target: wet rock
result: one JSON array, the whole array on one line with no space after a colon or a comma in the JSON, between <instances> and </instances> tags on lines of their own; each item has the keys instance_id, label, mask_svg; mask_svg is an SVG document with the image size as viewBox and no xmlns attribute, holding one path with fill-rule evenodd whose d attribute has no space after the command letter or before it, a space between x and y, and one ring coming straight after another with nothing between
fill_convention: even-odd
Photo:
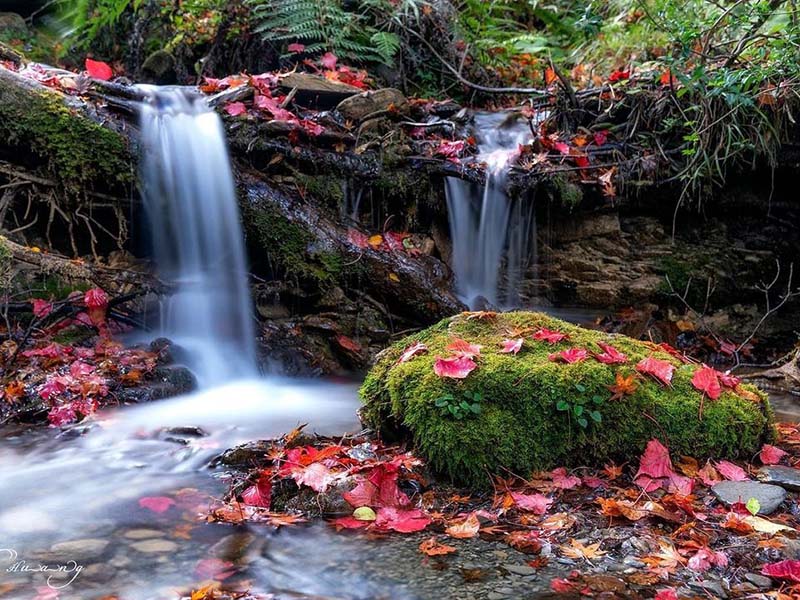
<instances>
[{"instance_id":1,"label":"wet rock","mask_svg":"<svg viewBox=\"0 0 800 600\"><path fill-rule=\"evenodd\" d=\"M800 469L782 466L767 466L762 468L755 474L760 481L777 485L785 489L792 491L800 491Z\"/></svg>"},{"instance_id":2,"label":"wet rock","mask_svg":"<svg viewBox=\"0 0 800 600\"><path fill-rule=\"evenodd\" d=\"M172 552L178 549L178 544L169 540L159 539L150 539L141 541L131 544L131 548L143 553L159 553Z\"/></svg>"},{"instance_id":3,"label":"wet rock","mask_svg":"<svg viewBox=\"0 0 800 600\"><path fill-rule=\"evenodd\" d=\"M338 104L337 109L344 119L355 122L359 122L369 116L384 111L392 110L402 114L406 112L409 107L407 99L399 90L392 88L385 88L366 92L349 97Z\"/></svg>"},{"instance_id":4,"label":"wet rock","mask_svg":"<svg viewBox=\"0 0 800 600\"><path fill-rule=\"evenodd\" d=\"M775 511L786 498L787 494L782 487L750 481L735 482L731 481L724 481L713 486L711 490L718 499L729 506L739 502L746 503L749 499L754 498L759 502L760 506L759 514L770 514Z\"/></svg>"},{"instance_id":5,"label":"wet rock","mask_svg":"<svg viewBox=\"0 0 800 600\"><path fill-rule=\"evenodd\" d=\"M281 77L279 85L283 90L289 91L296 89L295 99L300 103L319 109L332 108L345 98L361 93L362 89L346 84L329 80L324 77L307 73L295 72Z\"/></svg>"},{"instance_id":6,"label":"wet rock","mask_svg":"<svg viewBox=\"0 0 800 600\"><path fill-rule=\"evenodd\" d=\"M79 563L91 561L101 558L109 544L108 540L88 538L57 543L51 546L48 556L51 560L62 561L66 561L73 560Z\"/></svg>"},{"instance_id":7,"label":"wet rock","mask_svg":"<svg viewBox=\"0 0 800 600\"><path fill-rule=\"evenodd\" d=\"M141 67L141 78L143 82L161 85L168 85L177 83L177 75L175 69L175 58L169 51L163 50L157 50L147 57Z\"/></svg>"},{"instance_id":8,"label":"wet rock","mask_svg":"<svg viewBox=\"0 0 800 600\"><path fill-rule=\"evenodd\" d=\"M745 574L745 579L756 587L760 589L768 589L772 587L772 580L768 577L759 574L751 573Z\"/></svg>"},{"instance_id":9,"label":"wet rock","mask_svg":"<svg viewBox=\"0 0 800 600\"><path fill-rule=\"evenodd\" d=\"M104 564L93 564L85 567L81 572L81 577L93 581L104 583L109 581L115 577L115 570L108 565Z\"/></svg>"},{"instance_id":10,"label":"wet rock","mask_svg":"<svg viewBox=\"0 0 800 600\"><path fill-rule=\"evenodd\" d=\"M130 539L135 539L137 540L154 538L158 537L162 537L165 535L163 531L152 529L134 529L128 531L124 533L124 537Z\"/></svg>"},{"instance_id":11,"label":"wet rock","mask_svg":"<svg viewBox=\"0 0 800 600\"><path fill-rule=\"evenodd\" d=\"M272 447L272 442L265 440L246 442L245 444L228 449L212 461L212 466L220 464L245 470L264 462L266 455Z\"/></svg>"},{"instance_id":12,"label":"wet rock","mask_svg":"<svg viewBox=\"0 0 800 600\"><path fill-rule=\"evenodd\" d=\"M700 582L689 582L688 585L691 588L711 595L712 597L725 599L728 598L728 594L720 582L716 581L702 581Z\"/></svg>"},{"instance_id":13,"label":"wet rock","mask_svg":"<svg viewBox=\"0 0 800 600\"><path fill-rule=\"evenodd\" d=\"M536 575L537 572L536 569L527 565L511 564L506 564L501 567L505 570L511 574L528 577L526 576Z\"/></svg>"}]
</instances>

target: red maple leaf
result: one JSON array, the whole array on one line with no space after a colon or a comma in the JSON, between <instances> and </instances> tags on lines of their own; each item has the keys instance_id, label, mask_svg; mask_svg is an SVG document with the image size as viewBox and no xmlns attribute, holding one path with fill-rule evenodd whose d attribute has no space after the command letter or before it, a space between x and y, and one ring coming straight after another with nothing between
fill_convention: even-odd
<instances>
[{"instance_id":1,"label":"red maple leaf","mask_svg":"<svg viewBox=\"0 0 800 600\"><path fill-rule=\"evenodd\" d=\"M557 488L564 489L571 489L581 484L581 479L574 475L569 474L565 467L555 469L551 473L553 483Z\"/></svg>"},{"instance_id":2,"label":"red maple leaf","mask_svg":"<svg viewBox=\"0 0 800 600\"><path fill-rule=\"evenodd\" d=\"M446 358L442 358L437 356L433 367L435 374L441 377L457 379L464 379L477 367L476 363L469 357L454 356Z\"/></svg>"},{"instance_id":3,"label":"red maple leaf","mask_svg":"<svg viewBox=\"0 0 800 600\"><path fill-rule=\"evenodd\" d=\"M391 530L403 533L410 533L424 530L431 522L430 517L421 510L417 509L398 509L394 507L382 507L377 512L377 517L374 523L375 529L387 530Z\"/></svg>"},{"instance_id":4,"label":"red maple leaf","mask_svg":"<svg viewBox=\"0 0 800 600\"><path fill-rule=\"evenodd\" d=\"M636 366L636 370L644 374L651 375L659 381L666 385L670 385L674 370L674 366L669 362L651 357L640 360Z\"/></svg>"},{"instance_id":5,"label":"red maple leaf","mask_svg":"<svg viewBox=\"0 0 800 600\"><path fill-rule=\"evenodd\" d=\"M106 81L112 78L113 72L111 68L107 63L100 61L96 61L86 57L85 62L85 68L90 77L100 80Z\"/></svg>"},{"instance_id":6,"label":"red maple leaf","mask_svg":"<svg viewBox=\"0 0 800 600\"><path fill-rule=\"evenodd\" d=\"M244 103L240 102L230 102L224 106L224 109L227 114L231 116L238 116L247 113L247 108Z\"/></svg>"},{"instance_id":7,"label":"red maple leaf","mask_svg":"<svg viewBox=\"0 0 800 600\"><path fill-rule=\"evenodd\" d=\"M166 497L143 497L138 500L138 505L153 512L162 513L168 510L171 506L175 505L175 501L173 499Z\"/></svg>"},{"instance_id":8,"label":"red maple leaf","mask_svg":"<svg viewBox=\"0 0 800 600\"><path fill-rule=\"evenodd\" d=\"M716 465L717 471L725 478L732 481L744 481L749 480L747 473L740 467L728 461L718 461Z\"/></svg>"},{"instance_id":9,"label":"red maple leaf","mask_svg":"<svg viewBox=\"0 0 800 600\"><path fill-rule=\"evenodd\" d=\"M427 352L428 350L427 346L421 342L416 342L405 349L399 358L397 362L399 363L403 363L407 362L416 355L418 354Z\"/></svg>"},{"instance_id":10,"label":"red maple leaf","mask_svg":"<svg viewBox=\"0 0 800 600\"><path fill-rule=\"evenodd\" d=\"M580 348L569 348L571 349L563 350L557 353L551 354L548 357L549 360L554 361L562 360L567 363L570 364L581 362L587 358L588 354L587 350Z\"/></svg>"},{"instance_id":11,"label":"red maple leaf","mask_svg":"<svg viewBox=\"0 0 800 600\"><path fill-rule=\"evenodd\" d=\"M456 356L468 358L473 358L480 356L480 352L483 346L468 342L460 338L454 338L452 342L445 348Z\"/></svg>"},{"instance_id":12,"label":"red maple leaf","mask_svg":"<svg viewBox=\"0 0 800 600\"><path fill-rule=\"evenodd\" d=\"M603 351L600 355L595 352L594 356L598 361L607 364L621 364L627 362L627 356L612 346L603 342L597 342Z\"/></svg>"},{"instance_id":13,"label":"red maple leaf","mask_svg":"<svg viewBox=\"0 0 800 600\"><path fill-rule=\"evenodd\" d=\"M546 328L542 328L537 331L533 334L533 339L537 341L544 341L551 344L554 344L563 340L568 339L568 335L566 334L550 330Z\"/></svg>"},{"instance_id":14,"label":"red maple leaf","mask_svg":"<svg viewBox=\"0 0 800 600\"><path fill-rule=\"evenodd\" d=\"M292 43L287 46L287 51L291 53L302 53L305 49L305 45L300 43Z\"/></svg>"},{"instance_id":15,"label":"red maple leaf","mask_svg":"<svg viewBox=\"0 0 800 600\"><path fill-rule=\"evenodd\" d=\"M36 318L42 318L47 316L52 311L53 305L51 302L41 299L32 299L32 309L33 313Z\"/></svg>"},{"instance_id":16,"label":"red maple leaf","mask_svg":"<svg viewBox=\"0 0 800 600\"><path fill-rule=\"evenodd\" d=\"M767 444L764 444L759 454L759 457L762 463L766 465L774 465L779 463L783 457L787 455L787 452L775 446Z\"/></svg>"},{"instance_id":17,"label":"red maple leaf","mask_svg":"<svg viewBox=\"0 0 800 600\"><path fill-rule=\"evenodd\" d=\"M531 512L538 515L542 515L546 513L553 500L541 494L524 494L515 492L511 492L511 496L516 506L521 510Z\"/></svg>"},{"instance_id":18,"label":"red maple leaf","mask_svg":"<svg viewBox=\"0 0 800 600\"><path fill-rule=\"evenodd\" d=\"M608 79L609 82L615 82L630 79L630 71L618 70L611 73Z\"/></svg>"},{"instance_id":19,"label":"red maple leaf","mask_svg":"<svg viewBox=\"0 0 800 600\"><path fill-rule=\"evenodd\" d=\"M501 342L502 348L499 352L502 353L511 353L516 354L520 351L522 347L524 342L524 338L520 338L513 340L504 340Z\"/></svg>"},{"instance_id":20,"label":"red maple leaf","mask_svg":"<svg viewBox=\"0 0 800 600\"><path fill-rule=\"evenodd\" d=\"M721 393L721 386L717 375L717 371L703 364L699 369L696 370L691 381L692 385L699 391L706 394L710 399L714 400L718 399Z\"/></svg>"},{"instance_id":21,"label":"red maple leaf","mask_svg":"<svg viewBox=\"0 0 800 600\"><path fill-rule=\"evenodd\" d=\"M410 503L407 496L399 490L397 483L399 465L391 462L377 464L365 479L361 480L354 489L343 494L344 499L355 508L364 506L375 507L405 507Z\"/></svg>"},{"instance_id":22,"label":"red maple leaf","mask_svg":"<svg viewBox=\"0 0 800 600\"><path fill-rule=\"evenodd\" d=\"M260 507L269 509L271 504L272 483L270 477L266 474L262 474L254 485L249 486L241 494L242 500L246 505Z\"/></svg>"},{"instance_id":23,"label":"red maple leaf","mask_svg":"<svg viewBox=\"0 0 800 600\"><path fill-rule=\"evenodd\" d=\"M800 560L785 560L779 562L765 565L760 572L766 576L789 581L800 583Z\"/></svg>"},{"instance_id":24,"label":"red maple leaf","mask_svg":"<svg viewBox=\"0 0 800 600\"><path fill-rule=\"evenodd\" d=\"M604 130L594 132L593 136L594 142L597 146L601 146L605 144L607 140L608 136L608 132Z\"/></svg>"},{"instance_id":25,"label":"red maple leaf","mask_svg":"<svg viewBox=\"0 0 800 600\"><path fill-rule=\"evenodd\" d=\"M330 52L326 52L320 59L320 64L326 69L331 70L335 69L338 61L338 57L334 53Z\"/></svg>"}]
</instances>

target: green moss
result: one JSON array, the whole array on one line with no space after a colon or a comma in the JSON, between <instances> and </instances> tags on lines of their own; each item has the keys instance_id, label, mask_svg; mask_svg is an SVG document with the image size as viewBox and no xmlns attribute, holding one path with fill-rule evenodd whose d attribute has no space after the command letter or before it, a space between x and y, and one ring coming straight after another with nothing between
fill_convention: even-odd
<instances>
[{"instance_id":1,"label":"green moss","mask_svg":"<svg viewBox=\"0 0 800 600\"><path fill-rule=\"evenodd\" d=\"M27 90L11 85L0 85L0 135L10 145L16 145L29 150L47 162L50 173L67 187L75 189L94 182L115 182L126 183L132 181L131 158L125 141L121 136L95 123L64 104L63 99L54 93Z\"/></svg>"},{"instance_id":2,"label":"green moss","mask_svg":"<svg viewBox=\"0 0 800 600\"><path fill-rule=\"evenodd\" d=\"M467 319L468 312L448 319L396 344L382 353L361 388L364 420L384 433L407 434L436 471L459 482L480 485L488 483L487 474L515 473L527 477L532 471L560 466L602 464L607 460L630 461L639 456L650 438L657 437L677 454L722 458L747 457L755 453L764 441L773 438L772 415L766 396L749 386L742 387L758 395L760 401L747 400L726 389L717 401L706 400L690 383L696 366L683 364L655 346L626 337L584 329L537 313L516 312L497 315L495 319ZM465 380L440 379L432 369L436 357L450 354L445 348L455 336L483 345L477 368ZM665 387L648 378L637 375L638 387L634 393L613 402L607 386L615 384L615 374L635 375L634 365L648 355L671 362L676 368L671 387ZM548 360L548 354L574 346L600 352L597 341L606 341L628 356L625 365L607 365L591 358L572 365ZM435 406L435 399L445 394L460 395L464 390L482 394L482 411L475 416L456 421ZM557 410L558 401L592 404L594 395L603 398L597 406L603 421L582 428L573 414ZM554 345L533 341L529 335L542 326L568 334L570 339ZM526 338L519 355L502 354L500 342L512 333ZM405 347L418 340L426 344L429 351L401 364L396 361Z\"/></svg>"},{"instance_id":3,"label":"green moss","mask_svg":"<svg viewBox=\"0 0 800 600\"><path fill-rule=\"evenodd\" d=\"M301 173L297 170L293 170L293 175L299 187L303 189L305 193L321 204L338 211L343 204L344 200L344 193L341 180L335 177L329 175L308 175Z\"/></svg>"},{"instance_id":4,"label":"green moss","mask_svg":"<svg viewBox=\"0 0 800 600\"><path fill-rule=\"evenodd\" d=\"M269 205L246 209L244 223L249 223L261 249L267 253L272 261L289 275L300 279L311 280L321 287L325 287L338 281L343 271L343 259L338 253L328 250L316 250L313 246L314 240L310 233L288 220Z\"/></svg>"},{"instance_id":5,"label":"green moss","mask_svg":"<svg viewBox=\"0 0 800 600\"><path fill-rule=\"evenodd\" d=\"M583 199L583 192L580 186L570 181L564 175L556 175L551 178L551 183L553 187L556 200L558 200L562 206L570 211L579 206Z\"/></svg>"}]
</instances>

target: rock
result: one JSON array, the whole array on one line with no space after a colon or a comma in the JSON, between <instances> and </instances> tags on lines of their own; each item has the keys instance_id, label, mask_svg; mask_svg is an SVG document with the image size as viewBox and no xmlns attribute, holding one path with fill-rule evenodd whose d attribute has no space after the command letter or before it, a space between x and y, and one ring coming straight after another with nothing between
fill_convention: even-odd
<instances>
[{"instance_id":1,"label":"rock","mask_svg":"<svg viewBox=\"0 0 800 600\"><path fill-rule=\"evenodd\" d=\"M759 574L751 573L745 574L745 579L749 582L755 586L760 589L768 589L772 587L772 580L768 577Z\"/></svg>"},{"instance_id":2,"label":"rock","mask_svg":"<svg viewBox=\"0 0 800 600\"><path fill-rule=\"evenodd\" d=\"M130 539L137 539L137 540L154 538L158 537L162 537L165 535L163 531L152 529L134 529L125 532L123 537Z\"/></svg>"},{"instance_id":3,"label":"rock","mask_svg":"<svg viewBox=\"0 0 800 600\"><path fill-rule=\"evenodd\" d=\"M115 577L115 569L109 567L109 565L103 564L92 564L84 568L81 572L81 576L89 580L104 583L109 581Z\"/></svg>"},{"instance_id":4,"label":"rock","mask_svg":"<svg viewBox=\"0 0 800 600\"><path fill-rule=\"evenodd\" d=\"M0 12L0 40L7 41L26 38L30 32L24 18L18 14L13 12Z\"/></svg>"},{"instance_id":5,"label":"rock","mask_svg":"<svg viewBox=\"0 0 800 600\"><path fill-rule=\"evenodd\" d=\"M169 51L163 50L157 50L147 57L141 67L141 80L145 83L150 83L158 85L169 85L178 83L175 67L176 62L174 57Z\"/></svg>"},{"instance_id":6,"label":"rock","mask_svg":"<svg viewBox=\"0 0 800 600\"><path fill-rule=\"evenodd\" d=\"M379 355L360 391L365 403L361 413L365 425L388 437L410 439L433 470L462 484L489 485L487 474L508 472L524 473L589 462L600 465L613 458L638 459L650 438L668 439L673 454L725 458L754 455L771 433L771 416L766 409L767 397L751 385L745 389L758 394L759 403L726 389L715 403L703 402L703 397L690 383L698 366L683 363L652 345L623 336L590 330L533 311L483 315L462 312L393 345ZM658 359L675 371L668 387L650 377L642 379L633 393L611 403L607 386L614 383L616 374L633 373L635 365L645 358ZM482 347L474 369L458 382L434 373L437 357L449 357L453 352L448 347L457 337ZM469 399L465 393L480 394L480 411L455 419L446 407L436 406L435 399L450 398L445 404L453 406ZM625 355L624 365L600 363L590 352L599 352L598 342L606 342ZM501 344L511 331L526 341L517 355L500 353ZM572 364L548 359L567 349L585 349L584 359ZM541 328L565 334L569 338L552 344L531 339ZM417 341L425 344L428 350L399 363L403 351ZM705 406L703 419L696 418L702 402Z\"/></svg>"},{"instance_id":7,"label":"rock","mask_svg":"<svg viewBox=\"0 0 800 600\"><path fill-rule=\"evenodd\" d=\"M716 581L707 581L693 582L688 582L689 587L706 593L711 595L711 597L724 599L728 598L728 594L720 582Z\"/></svg>"},{"instance_id":8,"label":"rock","mask_svg":"<svg viewBox=\"0 0 800 600\"><path fill-rule=\"evenodd\" d=\"M392 110L402 114L406 113L409 108L408 100L399 90L392 88L384 88L365 92L347 98L338 104L337 111L347 120L357 123L366 117L378 112Z\"/></svg>"},{"instance_id":9,"label":"rock","mask_svg":"<svg viewBox=\"0 0 800 600\"><path fill-rule=\"evenodd\" d=\"M501 566L504 570L512 574L522 576L526 576L536 575L537 571L536 569L527 565L509 564Z\"/></svg>"},{"instance_id":10,"label":"rock","mask_svg":"<svg viewBox=\"0 0 800 600\"><path fill-rule=\"evenodd\" d=\"M757 478L762 482L774 484L791 491L800 491L800 469L783 466L764 466L756 474Z\"/></svg>"},{"instance_id":11,"label":"rock","mask_svg":"<svg viewBox=\"0 0 800 600\"><path fill-rule=\"evenodd\" d=\"M315 108L321 109L332 108L344 99L362 92L361 88L338 82L329 80L324 77L307 73L295 72L281 77L279 85L282 89L288 92L297 88L295 99L298 103L310 105Z\"/></svg>"},{"instance_id":12,"label":"rock","mask_svg":"<svg viewBox=\"0 0 800 600\"><path fill-rule=\"evenodd\" d=\"M750 481L724 481L713 486L711 490L718 499L729 506L738 502L746 503L751 498L755 498L760 504L759 514L770 514L776 510L785 499L787 495L786 491L778 486Z\"/></svg>"},{"instance_id":13,"label":"rock","mask_svg":"<svg viewBox=\"0 0 800 600\"><path fill-rule=\"evenodd\" d=\"M75 540L57 543L51 546L48 557L53 560L57 560L66 561L73 560L79 563L91 561L101 558L109 544L108 540L88 538L88 539Z\"/></svg>"},{"instance_id":14,"label":"rock","mask_svg":"<svg viewBox=\"0 0 800 600\"><path fill-rule=\"evenodd\" d=\"M174 542L162 539L150 539L137 542L131 544L131 548L143 553L159 553L172 552L178 549L178 545Z\"/></svg>"}]
</instances>

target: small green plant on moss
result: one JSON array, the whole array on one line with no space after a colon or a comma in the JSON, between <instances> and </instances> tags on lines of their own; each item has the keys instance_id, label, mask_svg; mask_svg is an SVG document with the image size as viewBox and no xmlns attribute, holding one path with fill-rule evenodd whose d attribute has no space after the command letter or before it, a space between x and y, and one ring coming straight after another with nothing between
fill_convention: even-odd
<instances>
[{"instance_id":1,"label":"small green plant on moss","mask_svg":"<svg viewBox=\"0 0 800 600\"><path fill-rule=\"evenodd\" d=\"M590 424L588 418L597 423L602 423L602 415L597 408L604 402L604 398L599 395L594 395L588 398L584 395L587 390L585 386L577 382L574 387L580 394L569 400L562 399L557 402L556 409L562 412L566 412L568 416L574 415L579 426L586 430Z\"/></svg>"},{"instance_id":2,"label":"small green plant on moss","mask_svg":"<svg viewBox=\"0 0 800 600\"><path fill-rule=\"evenodd\" d=\"M464 391L461 395L460 400L450 393L441 396L435 400L435 404L441 411L443 415L449 415L458 420L463 419L468 416L480 414L481 410L482 394L478 392Z\"/></svg>"}]
</instances>

